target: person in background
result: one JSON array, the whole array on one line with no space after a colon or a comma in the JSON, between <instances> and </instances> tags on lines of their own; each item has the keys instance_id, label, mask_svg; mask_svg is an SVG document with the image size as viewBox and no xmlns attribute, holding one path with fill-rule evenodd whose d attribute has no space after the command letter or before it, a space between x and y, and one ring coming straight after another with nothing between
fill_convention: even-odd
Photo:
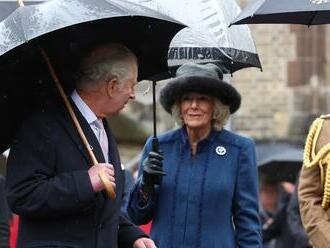
<instances>
[{"instance_id":1,"label":"person in background","mask_svg":"<svg viewBox=\"0 0 330 248\"><path fill-rule=\"evenodd\" d=\"M306 140L304 154L304 163L300 175L298 193L300 211L302 222L311 243L316 248L330 248L330 183L329 156L330 130L330 116L326 115L316 119L314 121L310 128L310 130Z\"/></svg>"},{"instance_id":2,"label":"person in background","mask_svg":"<svg viewBox=\"0 0 330 248\"><path fill-rule=\"evenodd\" d=\"M1 174L0 177L0 248L9 248L10 232L10 213L6 197L5 190L5 179Z\"/></svg>"},{"instance_id":3,"label":"person in background","mask_svg":"<svg viewBox=\"0 0 330 248\"><path fill-rule=\"evenodd\" d=\"M262 232L263 236L264 247L271 248L290 248L295 242L295 237L289 232L288 227L287 220L288 222L287 210L290 199L295 189L295 185L290 182L278 182L273 184L273 189L271 195L276 195L276 203L274 200L275 205L269 216L266 223L264 223ZM263 203L264 198L262 197L260 198L262 199L261 203ZM263 189L261 193L262 196Z\"/></svg>"},{"instance_id":4,"label":"person in background","mask_svg":"<svg viewBox=\"0 0 330 248\"><path fill-rule=\"evenodd\" d=\"M135 98L134 88L137 82L138 65L136 56L126 47L119 44L104 44L96 47L87 54L81 62L76 84L76 88L70 96L75 113L99 164L91 164L86 150L67 112L59 106L58 109L48 109L32 116L24 123L11 148L7 164L7 185L8 201L13 212L20 215L18 240L17 247L27 248L32 247L65 247L96 248L115 247L154 248L154 242L136 226L129 222L121 213L120 209L124 192L125 178L121 165L116 143L105 118L118 114L125 106L128 101ZM116 195L115 199L108 198L99 175L101 171L114 188Z\"/></svg>"},{"instance_id":5,"label":"person in background","mask_svg":"<svg viewBox=\"0 0 330 248\"><path fill-rule=\"evenodd\" d=\"M174 247L202 247L213 248L224 247L228 248L245 247L258 248L262 246L258 208L258 183L254 143L251 139L240 136L223 128L225 124L231 114L238 110L241 100L241 96L234 87L224 82L221 70L213 64L200 65L191 63L187 63L178 68L175 78L169 81L160 94L160 101L165 110L174 116L180 125L179 129L164 134L159 137L159 152L155 144L155 140L149 139L144 148L137 182L130 196L128 207L128 214L136 224L144 224L153 219L151 235L157 246L169 248Z\"/></svg>"},{"instance_id":6,"label":"person in background","mask_svg":"<svg viewBox=\"0 0 330 248\"><path fill-rule=\"evenodd\" d=\"M294 243L290 244L290 248L310 248L312 247L310 243L306 232L302 224L300 212L299 208L298 193L299 177L298 177L295 184L295 189L290 198L290 200L287 207L287 224L290 235L294 238Z\"/></svg>"},{"instance_id":7,"label":"person in background","mask_svg":"<svg viewBox=\"0 0 330 248\"><path fill-rule=\"evenodd\" d=\"M259 213L263 231L268 229L267 228L273 223L273 219L276 213L278 208L279 190L279 183L275 181L270 180L264 177L261 177L260 184L259 192L260 204L260 209ZM275 247L275 242L277 242L273 239L269 239L265 240L264 235L263 233L263 248L271 248Z\"/></svg>"}]
</instances>

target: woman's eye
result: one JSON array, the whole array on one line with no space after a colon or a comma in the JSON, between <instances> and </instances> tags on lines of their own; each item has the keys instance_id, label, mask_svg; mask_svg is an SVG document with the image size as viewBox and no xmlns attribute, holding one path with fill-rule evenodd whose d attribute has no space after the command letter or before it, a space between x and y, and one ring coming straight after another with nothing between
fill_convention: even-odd
<instances>
[{"instance_id":1,"label":"woman's eye","mask_svg":"<svg viewBox=\"0 0 330 248\"><path fill-rule=\"evenodd\" d=\"M210 100L210 98L206 96L203 96L197 99L200 101L201 101L205 102Z\"/></svg>"},{"instance_id":2,"label":"woman's eye","mask_svg":"<svg viewBox=\"0 0 330 248\"><path fill-rule=\"evenodd\" d=\"M191 97L187 96L183 96L182 99L182 101L190 101L193 99Z\"/></svg>"}]
</instances>

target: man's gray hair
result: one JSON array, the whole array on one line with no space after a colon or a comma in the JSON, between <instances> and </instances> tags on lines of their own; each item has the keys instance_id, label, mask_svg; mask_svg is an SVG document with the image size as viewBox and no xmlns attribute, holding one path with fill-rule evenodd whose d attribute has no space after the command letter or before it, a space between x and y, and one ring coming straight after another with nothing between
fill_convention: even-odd
<instances>
[{"instance_id":1,"label":"man's gray hair","mask_svg":"<svg viewBox=\"0 0 330 248\"><path fill-rule=\"evenodd\" d=\"M82 61L80 65L77 77L76 86L79 89L94 89L100 86L101 83L107 82L116 77L117 77L119 84L131 77L130 73L132 73L130 68L128 65L133 62L137 63L137 58L131 50L124 46L120 44L114 43L99 45L88 54Z\"/></svg>"},{"instance_id":2,"label":"man's gray hair","mask_svg":"<svg viewBox=\"0 0 330 248\"><path fill-rule=\"evenodd\" d=\"M219 100L217 98L213 98L214 104L211 123L212 123L212 127L216 130L221 130L226 124L230 116L230 110L229 106L225 105ZM182 126L184 124L183 122L181 113L180 108L180 99L173 104L171 111L172 115L174 119L177 124Z\"/></svg>"}]
</instances>

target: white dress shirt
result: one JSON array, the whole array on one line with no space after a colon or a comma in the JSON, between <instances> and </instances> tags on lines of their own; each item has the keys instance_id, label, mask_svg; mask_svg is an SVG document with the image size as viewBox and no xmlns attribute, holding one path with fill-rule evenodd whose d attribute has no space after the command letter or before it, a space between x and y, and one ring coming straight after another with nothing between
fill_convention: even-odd
<instances>
[{"instance_id":1,"label":"white dress shirt","mask_svg":"<svg viewBox=\"0 0 330 248\"><path fill-rule=\"evenodd\" d=\"M88 123L93 131L99 142L105 157L106 162L108 162L108 146L107 139L103 125L102 120L97 118L95 114L89 107L82 99L79 95L76 90L74 90L71 95L71 97L76 106ZM102 140L99 139L102 137L107 140L106 141ZM99 126L102 125L102 127ZM100 133L103 132L105 133Z\"/></svg>"}]
</instances>

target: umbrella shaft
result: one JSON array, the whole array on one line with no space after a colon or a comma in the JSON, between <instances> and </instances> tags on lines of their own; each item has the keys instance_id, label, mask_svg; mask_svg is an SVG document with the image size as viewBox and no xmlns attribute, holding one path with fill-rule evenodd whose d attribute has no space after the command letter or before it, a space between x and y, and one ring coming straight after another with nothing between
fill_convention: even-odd
<instances>
[{"instance_id":1,"label":"umbrella shaft","mask_svg":"<svg viewBox=\"0 0 330 248\"><path fill-rule=\"evenodd\" d=\"M157 136L156 118L156 83L154 80L152 83L153 88L152 89L153 93L152 91L153 99L153 126L154 138L158 137Z\"/></svg>"}]
</instances>

